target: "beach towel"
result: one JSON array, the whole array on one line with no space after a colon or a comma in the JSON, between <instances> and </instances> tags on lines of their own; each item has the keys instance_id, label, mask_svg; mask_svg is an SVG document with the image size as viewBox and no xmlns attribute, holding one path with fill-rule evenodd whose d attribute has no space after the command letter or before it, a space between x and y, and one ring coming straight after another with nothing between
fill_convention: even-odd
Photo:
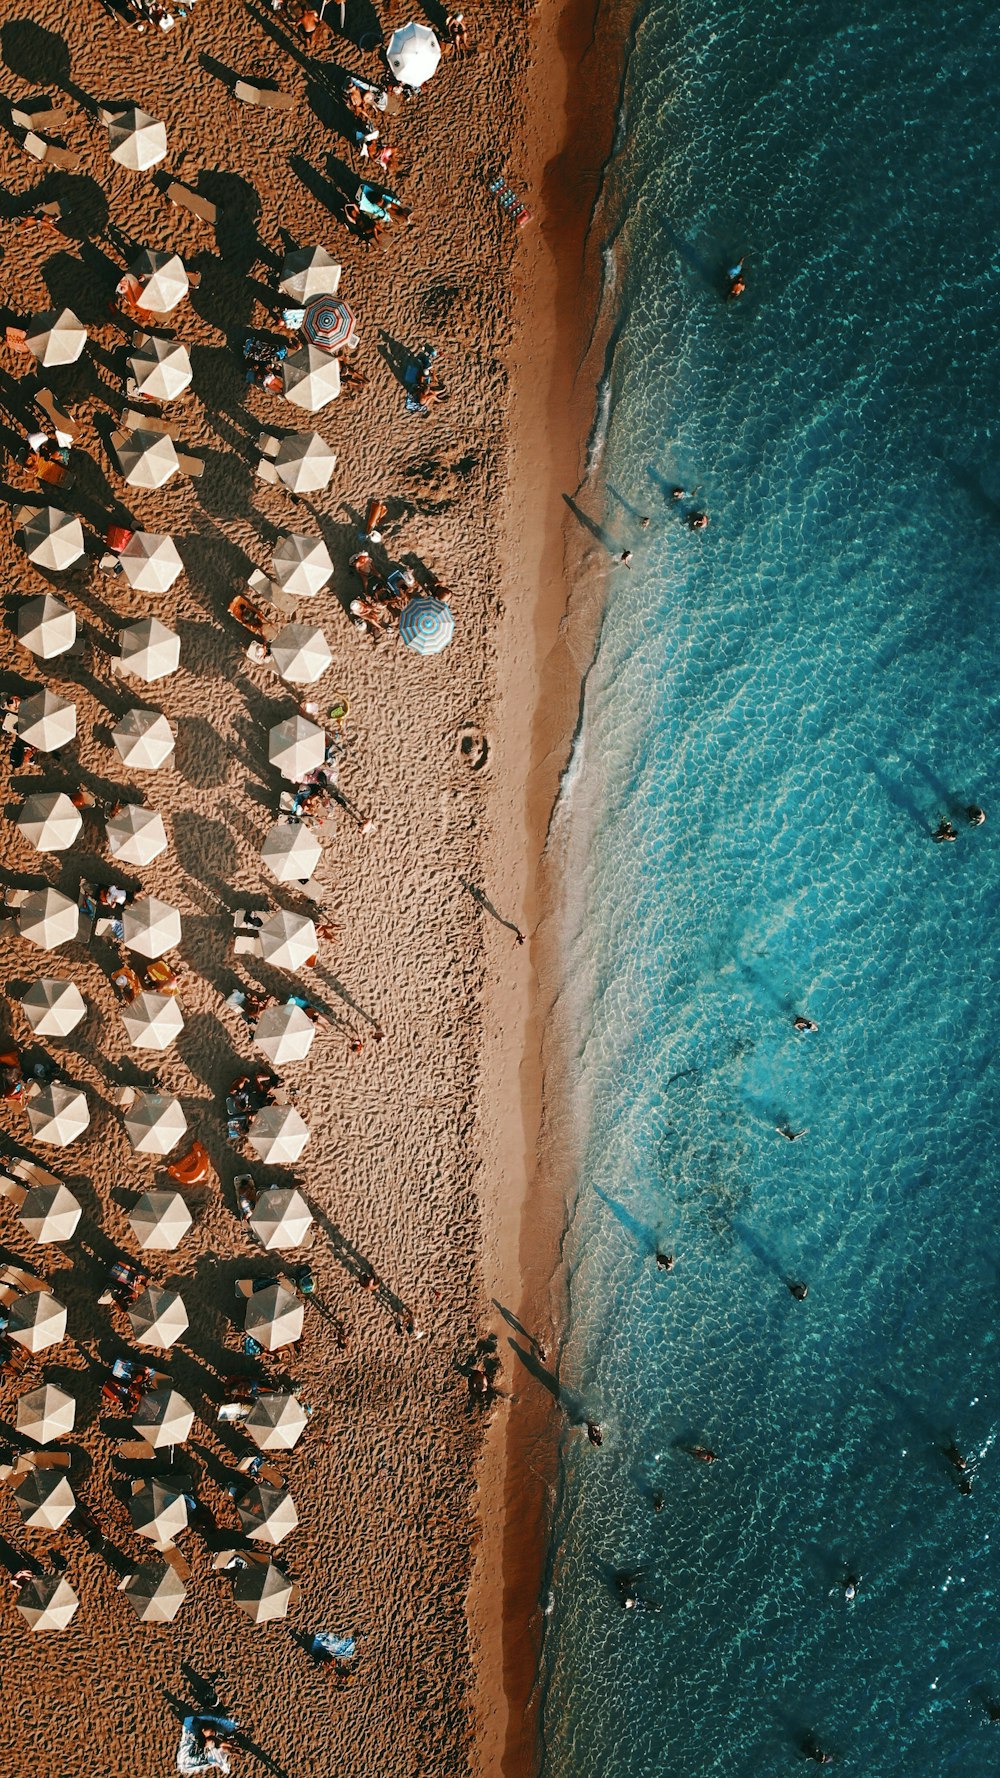
<instances>
[{"instance_id":1,"label":"beach towel","mask_svg":"<svg viewBox=\"0 0 1000 1778\"><path fill-rule=\"evenodd\" d=\"M212 1771L231 1772L231 1766L228 1756L220 1749L211 1747L205 1748L201 1746L195 1725L199 1723L209 1723L218 1729L221 1734L230 1734L239 1726L230 1719L202 1714L197 1717L192 1715L184 1719L176 1763L178 1771L184 1774Z\"/></svg>"}]
</instances>

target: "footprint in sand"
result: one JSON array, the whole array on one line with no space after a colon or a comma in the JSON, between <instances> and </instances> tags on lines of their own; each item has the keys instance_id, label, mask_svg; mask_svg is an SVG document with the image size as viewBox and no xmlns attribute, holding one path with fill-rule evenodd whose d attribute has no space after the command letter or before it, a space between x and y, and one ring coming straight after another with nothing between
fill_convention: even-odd
<instances>
[{"instance_id":1,"label":"footprint in sand","mask_svg":"<svg viewBox=\"0 0 1000 1778\"><path fill-rule=\"evenodd\" d=\"M472 724L465 724L459 732L458 739L458 750L460 758L473 771L480 771L486 766L489 756L490 744L487 736Z\"/></svg>"}]
</instances>

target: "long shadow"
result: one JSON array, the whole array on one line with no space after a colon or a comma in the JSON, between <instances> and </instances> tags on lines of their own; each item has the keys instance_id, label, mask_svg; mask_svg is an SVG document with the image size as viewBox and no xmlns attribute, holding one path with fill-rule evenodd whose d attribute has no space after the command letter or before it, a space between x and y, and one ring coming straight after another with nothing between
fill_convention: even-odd
<instances>
[{"instance_id":1,"label":"long shadow","mask_svg":"<svg viewBox=\"0 0 1000 1778\"><path fill-rule=\"evenodd\" d=\"M653 1229L630 1213L626 1207L606 1193L599 1187L595 1186L596 1193L611 1211L616 1219L633 1237L642 1251L648 1255L657 1252L658 1238Z\"/></svg>"},{"instance_id":2,"label":"long shadow","mask_svg":"<svg viewBox=\"0 0 1000 1778\"><path fill-rule=\"evenodd\" d=\"M492 1298L492 1305L501 1315L508 1325L523 1338L527 1340L536 1353L540 1360L544 1360L545 1354L544 1347L537 1337L530 1332L513 1312L507 1308L497 1299Z\"/></svg>"},{"instance_id":3,"label":"long shadow","mask_svg":"<svg viewBox=\"0 0 1000 1778\"><path fill-rule=\"evenodd\" d=\"M578 521L601 545L612 556L619 554L616 542L602 526L580 508L573 496L563 493L563 500Z\"/></svg>"},{"instance_id":4,"label":"long shadow","mask_svg":"<svg viewBox=\"0 0 1000 1778\"><path fill-rule=\"evenodd\" d=\"M514 934L520 940L523 936L517 924L504 917L495 907L483 891L463 876L459 876L459 881L473 899L501 925Z\"/></svg>"},{"instance_id":5,"label":"long shadow","mask_svg":"<svg viewBox=\"0 0 1000 1778\"><path fill-rule=\"evenodd\" d=\"M581 1398L561 1385L556 1375L542 1364L537 1355L530 1347L523 1347L515 1339L509 1339L508 1345L529 1372L547 1391L568 1416L571 1424L584 1424L589 1417Z\"/></svg>"},{"instance_id":6,"label":"long shadow","mask_svg":"<svg viewBox=\"0 0 1000 1778\"><path fill-rule=\"evenodd\" d=\"M889 802L905 814L922 835L932 835L933 828L918 801L904 784L892 778L875 759L868 757L863 762L867 770L880 786Z\"/></svg>"}]
</instances>

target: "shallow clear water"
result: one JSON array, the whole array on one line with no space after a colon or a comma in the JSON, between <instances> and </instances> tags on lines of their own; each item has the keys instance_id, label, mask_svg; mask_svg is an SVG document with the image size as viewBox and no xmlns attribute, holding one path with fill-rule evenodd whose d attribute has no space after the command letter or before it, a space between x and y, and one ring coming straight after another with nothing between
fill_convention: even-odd
<instances>
[{"instance_id":1,"label":"shallow clear water","mask_svg":"<svg viewBox=\"0 0 1000 1778\"><path fill-rule=\"evenodd\" d=\"M560 1367L564 1389L605 1429L602 1449L566 1435L543 1666L545 1778L795 1771L808 1731L859 1774L992 1772L1000 1750L981 1697L1000 1694L1000 1577L998 1116L1000 544L1000 214L996 199L1000 26L987 3L931 7L654 1L638 24L610 207L621 288L604 472L607 531L636 561L613 575L568 813L575 866L566 944L585 1158L568 1244L571 1320ZM662 492L672 482L698 487L711 528L693 535ZM613 1576L637 1569L656 1614L622 1611ZM720 300L724 266L745 251L750 289L740 304ZM963 1499L941 1450L954 1437L969 1456L974 1489ZM956 845L933 845L930 832L947 811L960 829ZM975 798L993 818L973 831L960 813ZM681 1443L713 1446L721 1461L693 1463ZM657 1242L677 1255L669 1277L652 1263ZM815 1036L792 1030L799 1009L819 1023ZM849 1571L862 1577L852 1606L839 1589ZM783 1121L807 1134L790 1144L774 1130Z\"/></svg>"}]
</instances>

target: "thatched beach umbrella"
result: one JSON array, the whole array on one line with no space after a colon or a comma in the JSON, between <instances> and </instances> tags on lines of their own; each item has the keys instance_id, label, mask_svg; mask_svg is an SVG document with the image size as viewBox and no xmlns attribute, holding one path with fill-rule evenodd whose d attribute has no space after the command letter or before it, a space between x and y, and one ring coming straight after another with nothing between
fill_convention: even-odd
<instances>
[{"instance_id":1,"label":"thatched beach umbrella","mask_svg":"<svg viewBox=\"0 0 1000 1778\"><path fill-rule=\"evenodd\" d=\"M129 1505L133 1526L137 1534L162 1547L172 1544L188 1527L188 1508L184 1496L167 1481L155 1476L138 1484L132 1495Z\"/></svg>"},{"instance_id":2,"label":"thatched beach umbrella","mask_svg":"<svg viewBox=\"0 0 1000 1778\"><path fill-rule=\"evenodd\" d=\"M127 625L119 633L121 671L151 683L168 675L178 668L180 657L180 637L154 617L149 617Z\"/></svg>"},{"instance_id":3,"label":"thatched beach umbrella","mask_svg":"<svg viewBox=\"0 0 1000 1778\"><path fill-rule=\"evenodd\" d=\"M17 1212L18 1219L27 1234L40 1245L66 1242L72 1238L82 1213L80 1205L75 1196L62 1183L54 1186L36 1185L29 1190Z\"/></svg>"},{"instance_id":4,"label":"thatched beach umbrella","mask_svg":"<svg viewBox=\"0 0 1000 1778\"><path fill-rule=\"evenodd\" d=\"M106 831L109 848L113 856L121 861L141 866L149 863L167 849L168 841L162 818L158 812L136 804L127 804L106 821Z\"/></svg>"},{"instance_id":5,"label":"thatched beach umbrella","mask_svg":"<svg viewBox=\"0 0 1000 1778\"><path fill-rule=\"evenodd\" d=\"M169 1564L152 1563L140 1566L119 1583L119 1589L129 1601L141 1622L156 1624L172 1623L187 1595L187 1586L180 1576Z\"/></svg>"},{"instance_id":6,"label":"thatched beach umbrella","mask_svg":"<svg viewBox=\"0 0 1000 1778\"><path fill-rule=\"evenodd\" d=\"M244 1330L266 1350L275 1351L298 1340L302 1333L304 1310L301 1298L282 1284L276 1283L255 1292L247 1299L245 1314Z\"/></svg>"},{"instance_id":7,"label":"thatched beach umbrella","mask_svg":"<svg viewBox=\"0 0 1000 1778\"><path fill-rule=\"evenodd\" d=\"M293 1449L308 1424L308 1414L294 1393L275 1392L258 1396L245 1423L246 1431L260 1450Z\"/></svg>"},{"instance_id":8,"label":"thatched beach umbrella","mask_svg":"<svg viewBox=\"0 0 1000 1778\"><path fill-rule=\"evenodd\" d=\"M184 1025L183 1017L173 997L143 990L132 1004L123 1008L122 1015L124 1025L131 1042L135 1047L153 1050L165 1049L174 1041Z\"/></svg>"},{"instance_id":9,"label":"thatched beach umbrella","mask_svg":"<svg viewBox=\"0 0 1000 1778\"><path fill-rule=\"evenodd\" d=\"M76 939L79 932L79 909L76 903L50 887L28 893L18 909L18 928L21 934L43 949L53 949L62 944Z\"/></svg>"},{"instance_id":10,"label":"thatched beach umbrella","mask_svg":"<svg viewBox=\"0 0 1000 1778\"><path fill-rule=\"evenodd\" d=\"M195 1418L194 1411L189 1402L173 1388L163 1387L146 1392L142 1397L132 1422L137 1435L157 1450L186 1442L191 1433Z\"/></svg>"},{"instance_id":11,"label":"thatched beach umbrella","mask_svg":"<svg viewBox=\"0 0 1000 1778\"><path fill-rule=\"evenodd\" d=\"M22 702L17 719L18 735L37 751L55 752L75 739L77 728L75 704L46 689L27 698Z\"/></svg>"},{"instance_id":12,"label":"thatched beach umbrella","mask_svg":"<svg viewBox=\"0 0 1000 1778\"><path fill-rule=\"evenodd\" d=\"M134 532L117 555L124 577L135 590L157 593L168 591L183 569L183 563L173 539L169 535Z\"/></svg>"},{"instance_id":13,"label":"thatched beach umbrella","mask_svg":"<svg viewBox=\"0 0 1000 1778\"><path fill-rule=\"evenodd\" d=\"M120 109L103 111L102 117L108 128L110 157L125 168L135 171L148 170L164 159L167 153L166 126L135 105Z\"/></svg>"},{"instance_id":14,"label":"thatched beach umbrella","mask_svg":"<svg viewBox=\"0 0 1000 1778\"><path fill-rule=\"evenodd\" d=\"M189 387L193 373L188 352L180 342L149 335L140 335L136 343L136 348L129 356L128 363L136 388L136 393L146 399L161 402L175 399Z\"/></svg>"},{"instance_id":15,"label":"thatched beach umbrella","mask_svg":"<svg viewBox=\"0 0 1000 1778\"><path fill-rule=\"evenodd\" d=\"M315 1034L315 1027L302 1008L291 1003L266 1008L258 1020L253 1039L255 1047L273 1064L280 1065L303 1060L309 1053Z\"/></svg>"},{"instance_id":16,"label":"thatched beach umbrella","mask_svg":"<svg viewBox=\"0 0 1000 1778\"><path fill-rule=\"evenodd\" d=\"M153 896L148 896L124 908L122 914L125 946L148 958L156 959L178 945L181 939L181 916L174 907Z\"/></svg>"},{"instance_id":17,"label":"thatched beach umbrella","mask_svg":"<svg viewBox=\"0 0 1000 1778\"><path fill-rule=\"evenodd\" d=\"M341 379L339 361L313 345L309 345L289 355L282 363L283 392L287 400L309 412L317 411L338 397L341 391Z\"/></svg>"},{"instance_id":18,"label":"thatched beach umbrella","mask_svg":"<svg viewBox=\"0 0 1000 1778\"><path fill-rule=\"evenodd\" d=\"M179 469L179 460L173 440L168 434L137 428L114 445L120 471L129 485L146 489L156 489L166 484Z\"/></svg>"},{"instance_id":19,"label":"thatched beach umbrella","mask_svg":"<svg viewBox=\"0 0 1000 1778\"><path fill-rule=\"evenodd\" d=\"M279 821L272 826L265 838L261 853L261 860L278 881L307 881L322 859L322 849L314 834L303 825Z\"/></svg>"},{"instance_id":20,"label":"thatched beach umbrella","mask_svg":"<svg viewBox=\"0 0 1000 1778\"><path fill-rule=\"evenodd\" d=\"M277 539L272 552L272 579L292 596L309 597L318 594L327 584L333 572L333 563L323 539L288 532Z\"/></svg>"},{"instance_id":21,"label":"thatched beach umbrella","mask_svg":"<svg viewBox=\"0 0 1000 1778\"><path fill-rule=\"evenodd\" d=\"M257 1624L284 1618L287 1614L291 1602L293 1587L285 1574L273 1564L252 1563L248 1568L234 1571L233 1596L238 1606Z\"/></svg>"},{"instance_id":22,"label":"thatched beach umbrella","mask_svg":"<svg viewBox=\"0 0 1000 1778\"><path fill-rule=\"evenodd\" d=\"M127 711L112 733L113 742L123 761L135 770L156 770L168 761L174 749L174 736L167 718L161 714L140 709Z\"/></svg>"},{"instance_id":23,"label":"thatched beach umbrella","mask_svg":"<svg viewBox=\"0 0 1000 1778\"><path fill-rule=\"evenodd\" d=\"M38 1036L62 1037L71 1033L85 1016L87 1009L85 1000L74 982L62 979L42 978L31 985L21 997L21 1005L30 1026Z\"/></svg>"},{"instance_id":24,"label":"thatched beach umbrella","mask_svg":"<svg viewBox=\"0 0 1000 1778\"><path fill-rule=\"evenodd\" d=\"M290 435L281 441L272 460L277 477L293 492L300 493L325 489L329 484L337 459L336 454L316 431Z\"/></svg>"},{"instance_id":25,"label":"thatched beach umbrella","mask_svg":"<svg viewBox=\"0 0 1000 1778\"><path fill-rule=\"evenodd\" d=\"M323 766L326 750L326 736L322 728L307 718L297 714L275 725L269 730L268 753L270 762L279 769L283 777L297 784L310 772Z\"/></svg>"},{"instance_id":26,"label":"thatched beach umbrella","mask_svg":"<svg viewBox=\"0 0 1000 1778\"><path fill-rule=\"evenodd\" d=\"M79 519L73 515L49 506L26 506L19 509L15 516L15 523L23 532L23 546L29 558L37 567L54 573L67 572L86 556L83 531Z\"/></svg>"},{"instance_id":27,"label":"thatched beach umbrella","mask_svg":"<svg viewBox=\"0 0 1000 1778\"><path fill-rule=\"evenodd\" d=\"M72 1588L61 1576L42 1576L28 1583L18 1595L15 1604L33 1632L40 1633L66 1629L78 1607L79 1600Z\"/></svg>"},{"instance_id":28,"label":"thatched beach umbrella","mask_svg":"<svg viewBox=\"0 0 1000 1778\"><path fill-rule=\"evenodd\" d=\"M169 1349L186 1330L189 1324L183 1301L178 1292L150 1285L140 1295L129 1309L128 1314L137 1343L142 1346Z\"/></svg>"},{"instance_id":29,"label":"thatched beach umbrella","mask_svg":"<svg viewBox=\"0 0 1000 1778\"><path fill-rule=\"evenodd\" d=\"M285 1250L301 1246L308 1237L313 1225L311 1211L297 1188L278 1188L261 1191L249 1223L250 1228L266 1250Z\"/></svg>"},{"instance_id":30,"label":"thatched beach umbrella","mask_svg":"<svg viewBox=\"0 0 1000 1778\"><path fill-rule=\"evenodd\" d=\"M16 1424L18 1432L39 1444L46 1445L71 1434L75 1423L76 1401L71 1395L51 1384L45 1384L20 1398L17 1403Z\"/></svg>"},{"instance_id":31,"label":"thatched beach umbrella","mask_svg":"<svg viewBox=\"0 0 1000 1778\"><path fill-rule=\"evenodd\" d=\"M318 936L313 921L308 917L282 909L269 916L258 929L258 940L261 956L273 966L297 971L318 953Z\"/></svg>"},{"instance_id":32,"label":"thatched beach umbrella","mask_svg":"<svg viewBox=\"0 0 1000 1778\"><path fill-rule=\"evenodd\" d=\"M410 600L401 613L399 621L399 635L405 646L412 651L422 655L435 654L446 648L453 635L454 619L449 606L437 598L421 596Z\"/></svg>"},{"instance_id":33,"label":"thatched beach umbrella","mask_svg":"<svg viewBox=\"0 0 1000 1778\"><path fill-rule=\"evenodd\" d=\"M53 659L72 648L76 640L77 624L75 613L53 595L47 594L28 600L18 613L17 624L18 637L23 646L40 659Z\"/></svg>"},{"instance_id":34,"label":"thatched beach umbrella","mask_svg":"<svg viewBox=\"0 0 1000 1778\"><path fill-rule=\"evenodd\" d=\"M177 1190L152 1190L142 1194L129 1214L129 1221L140 1247L145 1250L173 1251L191 1228L193 1219L183 1196Z\"/></svg>"},{"instance_id":35,"label":"thatched beach umbrella","mask_svg":"<svg viewBox=\"0 0 1000 1778\"><path fill-rule=\"evenodd\" d=\"M298 623L284 625L271 644L271 657L278 672L286 680L293 683L312 683L319 679L332 663L332 655L323 631L317 627Z\"/></svg>"},{"instance_id":36,"label":"thatched beach umbrella","mask_svg":"<svg viewBox=\"0 0 1000 1778\"><path fill-rule=\"evenodd\" d=\"M252 1487L237 1505L245 1534L250 1539L277 1547L298 1526L299 1518L291 1494L286 1490L258 1483Z\"/></svg>"},{"instance_id":37,"label":"thatched beach umbrella","mask_svg":"<svg viewBox=\"0 0 1000 1778\"><path fill-rule=\"evenodd\" d=\"M386 49L386 60L393 75L400 84L413 88L420 88L433 76L441 60L441 46L434 32L427 25L411 22L393 32Z\"/></svg>"},{"instance_id":38,"label":"thatched beach umbrella","mask_svg":"<svg viewBox=\"0 0 1000 1778\"><path fill-rule=\"evenodd\" d=\"M74 844L82 828L82 819L79 812L64 792L48 792L27 796L16 820L21 831L38 851L65 851Z\"/></svg>"},{"instance_id":39,"label":"thatched beach umbrella","mask_svg":"<svg viewBox=\"0 0 1000 1778\"><path fill-rule=\"evenodd\" d=\"M81 355L87 343L86 329L72 310L67 308L60 310L51 310L34 317L25 330L27 346L44 367L48 368L75 362Z\"/></svg>"},{"instance_id":40,"label":"thatched beach umbrella","mask_svg":"<svg viewBox=\"0 0 1000 1778\"><path fill-rule=\"evenodd\" d=\"M187 1121L180 1102L176 1097L156 1092L139 1092L124 1118L125 1128L134 1149L141 1153L162 1155L170 1152L187 1129Z\"/></svg>"},{"instance_id":41,"label":"thatched beach umbrella","mask_svg":"<svg viewBox=\"0 0 1000 1778\"><path fill-rule=\"evenodd\" d=\"M303 305L315 296L337 293L342 272L342 268L323 247L314 246L288 252L284 259L279 284L280 292L295 302Z\"/></svg>"},{"instance_id":42,"label":"thatched beach umbrella","mask_svg":"<svg viewBox=\"0 0 1000 1778\"><path fill-rule=\"evenodd\" d=\"M36 1140L53 1146L64 1147L78 1139L90 1125L90 1115L86 1095L79 1089L54 1081L27 1099L27 1109L29 1122Z\"/></svg>"},{"instance_id":43,"label":"thatched beach umbrella","mask_svg":"<svg viewBox=\"0 0 1000 1778\"><path fill-rule=\"evenodd\" d=\"M28 1469L17 1482L14 1488L14 1497L25 1524L31 1527L50 1530L57 1530L74 1511L77 1503L73 1489L63 1471L55 1468L44 1467ZM18 1602L25 1597L23 1591Z\"/></svg>"},{"instance_id":44,"label":"thatched beach umbrella","mask_svg":"<svg viewBox=\"0 0 1000 1778\"><path fill-rule=\"evenodd\" d=\"M129 272L142 285L141 307L153 313L168 314L188 295L189 279L182 260L177 254L148 249L144 249L129 268Z\"/></svg>"},{"instance_id":45,"label":"thatched beach umbrella","mask_svg":"<svg viewBox=\"0 0 1000 1778\"><path fill-rule=\"evenodd\" d=\"M10 1308L7 1331L8 1337L29 1352L38 1353L62 1341L66 1334L67 1316L65 1308L47 1289L25 1293L17 1297Z\"/></svg>"}]
</instances>

